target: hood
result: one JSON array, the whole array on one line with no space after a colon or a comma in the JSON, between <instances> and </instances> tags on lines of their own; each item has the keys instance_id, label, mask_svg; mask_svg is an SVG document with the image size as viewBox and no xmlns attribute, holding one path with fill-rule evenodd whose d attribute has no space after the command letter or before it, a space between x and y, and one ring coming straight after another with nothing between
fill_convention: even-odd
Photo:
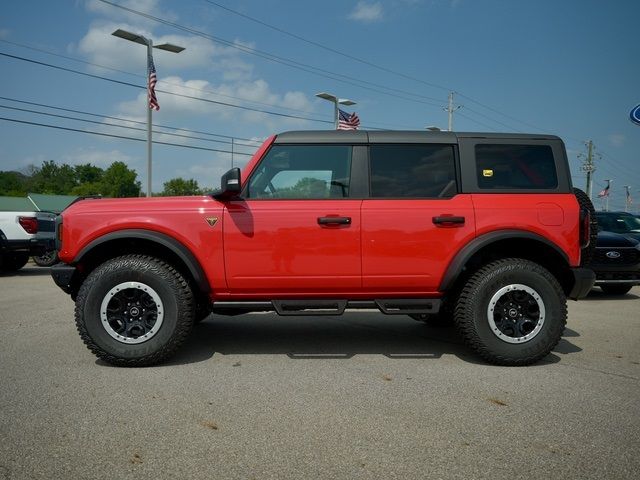
<instances>
[{"instance_id":1,"label":"hood","mask_svg":"<svg viewBox=\"0 0 640 480\"><path fill-rule=\"evenodd\" d=\"M72 204L63 212L63 216L65 215L83 213L100 214L118 212L125 212L130 215L157 212L182 210L191 211L201 208L211 208L222 207L221 203L209 196L187 196L183 197L153 197L149 198L145 197L133 198L89 198L78 201Z\"/></svg>"},{"instance_id":2,"label":"hood","mask_svg":"<svg viewBox=\"0 0 640 480\"><path fill-rule=\"evenodd\" d=\"M604 231L602 231L597 233L597 239L596 248L620 248L624 247L629 248L638 246L640 241L632 236L633 234L620 234Z\"/></svg>"}]
</instances>

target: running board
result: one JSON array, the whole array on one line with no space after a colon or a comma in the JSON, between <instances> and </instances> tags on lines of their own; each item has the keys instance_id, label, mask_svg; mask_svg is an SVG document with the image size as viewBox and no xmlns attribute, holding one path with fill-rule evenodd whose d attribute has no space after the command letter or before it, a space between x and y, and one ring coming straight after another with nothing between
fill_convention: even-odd
<instances>
[{"instance_id":1,"label":"running board","mask_svg":"<svg viewBox=\"0 0 640 480\"><path fill-rule=\"evenodd\" d=\"M282 316L317 315L342 315L347 305L347 300L274 300L272 303L277 313Z\"/></svg>"},{"instance_id":2,"label":"running board","mask_svg":"<svg viewBox=\"0 0 640 480\"><path fill-rule=\"evenodd\" d=\"M384 313L390 315L401 314L405 314L409 315L414 314L433 314L438 313L441 301L440 299L377 299L375 302L378 308Z\"/></svg>"},{"instance_id":3,"label":"running board","mask_svg":"<svg viewBox=\"0 0 640 480\"><path fill-rule=\"evenodd\" d=\"M248 302L238 301L225 301L215 302L213 306L213 313L246 313L254 311L275 311L281 316L324 315L342 315L346 309L378 309L383 313L389 315L435 314L440 310L441 299L423 298L397 299L358 300L330 299L299 299Z\"/></svg>"}]
</instances>

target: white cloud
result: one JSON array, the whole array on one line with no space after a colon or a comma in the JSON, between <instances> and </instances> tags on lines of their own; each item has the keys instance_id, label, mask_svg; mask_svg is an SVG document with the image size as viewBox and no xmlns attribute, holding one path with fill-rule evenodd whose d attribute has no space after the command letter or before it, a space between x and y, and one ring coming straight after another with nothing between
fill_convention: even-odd
<instances>
[{"instance_id":1,"label":"white cloud","mask_svg":"<svg viewBox=\"0 0 640 480\"><path fill-rule=\"evenodd\" d=\"M188 46L185 50L177 54L157 49L153 52L155 65L159 76L164 72L198 67L224 71L228 69L251 73L251 68L240 60L235 58L238 54L236 50L231 47L222 47L205 38L194 36L173 35L155 36L150 30L128 24L109 22L99 22L93 24L81 40L75 45L71 45L70 50L80 52L92 63L140 74L146 76L146 47L114 36L111 33L120 28L153 39L155 45L166 43L182 46ZM234 58L234 63L229 63L230 56Z\"/></svg>"},{"instance_id":2,"label":"white cloud","mask_svg":"<svg viewBox=\"0 0 640 480\"><path fill-rule=\"evenodd\" d=\"M254 102L287 108L303 110L312 110L312 104L304 93L299 91L290 91L282 95L272 92L267 82L261 79L236 83L225 83L216 86L206 80L185 80L175 76L160 79L157 86L157 93L163 118L182 118L200 115L209 117L215 116L217 120L230 121L234 120L252 123L266 124L274 129L279 126L304 125L306 121L273 116L258 112L197 100L202 99L238 105ZM141 91L134 100L121 103L117 106L118 115L134 120L145 121L141 116L146 104L146 91ZM261 110L273 110L275 108L253 103L251 107ZM190 98L163 93L158 90L194 97ZM163 124L170 121L163 119Z\"/></svg>"},{"instance_id":3,"label":"white cloud","mask_svg":"<svg viewBox=\"0 0 640 480\"><path fill-rule=\"evenodd\" d=\"M154 22L139 15L97 0L87 0L86 5L87 10L105 17L117 20L126 20L138 25L143 24L151 24ZM179 18L170 11L160 8L160 0L118 0L113 2L127 8L152 15L170 21L175 21Z\"/></svg>"},{"instance_id":4,"label":"white cloud","mask_svg":"<svg viewBox=\"0 0 640 480\"><path fill-rule=\"evenodd\" d=\"M366 23L371 23L383 20L383 11L382 4L379 2L370 3L363 1L359 1L353 11L348 16L349 19Z\"/></svg>"},{"instance_id":5,"label":"white cloud","mask_svg":"<svg viewBox=\"0 0 640 480\"><path fill-rule=\"evenodd\" d=\"M626 139L625 135L621 134L609 134L608 138L611 144L615 147L621 147L625 145Z\"/></svg>"}]
</instances>

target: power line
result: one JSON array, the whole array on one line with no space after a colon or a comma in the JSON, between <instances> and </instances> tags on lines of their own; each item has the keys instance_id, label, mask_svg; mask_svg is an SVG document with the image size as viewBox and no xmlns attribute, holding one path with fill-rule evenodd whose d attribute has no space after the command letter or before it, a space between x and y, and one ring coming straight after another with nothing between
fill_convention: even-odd
<instances>
[{"instance_id":1,"label":"power line","mask_svg":"<svg viewBox=\"0 0 640 480\"><path fill-rule=\"evenodd\" d=\"M21 120L3 117L0 117L0 120L11 122L56 129L80 133L123 139L144 142L147 140L138 138L92 131L76 129L72 128L35 122ZM157 141L153 141L154 144L158 144L192 149L223 153L234 154L246 156L252 156L253 154L234 152L224 150L188 145Z\"/></svg>"},{"instance_id":2,"label":"power line","mask_svg":"<svg viewBox=\"0 0 640 480\"><path fill-rule=\"evenodd\" d=\"M142 125L146 125L146 122L138 121L126 118L93 113L50 105L0 96L0 99L28 105L37 106L56 110L63 111L96 117L129 122ZM155 127L164 128L198 134L245 141L260 145L263 141L212 133L183 128L157 124L153 124ZM241 146L254 147L256 146L234 141L233 142L221 140L207 140L215 142L238 145ZM169 134L165 132L160 132L158 133Z\"/></svg>"},{"instance_id":3,"label":"power line","mask_svg":"<svg viewBox=\"0 0 640 480\"><path fill-rule=\"evenodd\" d=\"M167 90L156 89L157 92L184 98L235 108L261 113L288 118L304 120L316 122L333 124L334 122L326 120L274 112L245 106L198 97L166 91ZM55 69L106 81L118 84L146 90L146 86L142 86L127 82L84 72L27 58L0 52L0 56L2 56Z\"/></svg>"},{"instance_id":4,"label":"power line","mask_svg":"<svg viewBox=\"0 0 640 480\"><path fill-rule=\"evenodd\" d=\"M42 53L53 56L95 67L124 74L130 76L146 79L146 76L126 71L112 67L94 63L74 57L60 54L43 49L15 42L0 38L0 42ZM261 102L231 95L225 94L211 90L197 88L178 84L162 80L163 84L175 86L189 90L201 92L241 101L252 104L278 108L284 110L302 113L314 113L307 110L303 110L286 107L270 103Z\"/></svg>"},{"instance_id":5,"label":"power line","mask_svg":"<svg viewBox=\"0 0 640 480\"><path fill-rule=\"evenodd\" d=\"M34 110L8 106L0 104L0 108L47 116L57 118L76 121L107 126L131 130L138 131L147 132L147 128L140 128L103 122L56 114ZM223 141L212 139L179 134L154 130L153 133L196 140L218 143L232 144L232 142ZM258 146L251 146L255 149Z\"/></svg>"},{"instance_id":6,"label":"power line","mask_svg":"<svg viewBox=\"0 0 640 480\"><path fill-rule=\"evenodd\" d=\"M312 40L306 38L260 20L211 0L204 0L208 3L236 15L306 43L377 69L394 75L426 85L435 88L446 90L451 90L451 88L429 82L377 64L352 55ZM466 95L460 94L459 95L476 104L493 112L540 131L545 131L545 130L511 116L503 113L489 106L483 104ZM488 117L478 112L474 112L477 114L513 130L517 130L503 123ZM426 98L436 100L431 97L424 97Z\"/></svg>"},{"instance_id":7,"label":"power line","mask_svg":"<svg viewBox=\"0 0 640 480\"><path fill-rule=\"evenodd\" d=\"M303 37L250 16L237 11L213 1L209 0L204 0L207 2L231 13L249 20L296 39L333 53L340 55L344 57L400 77L421 83L431 87L446 90L450 90L449 88L425 81L382 66L344 52Z\"/></svg>"},{"instance_id":8,"label":"power line","mask_svg":"<svg viewBox=\"0 0 640 480\"><path fill-rule=\"evenodd\" d=\"M154 16L150 14L126 7L122 5L105 0L98 1L154 21L213 41L255 56L262 58L303 71L372 91L404 100L433 106L440 107L440 104L409 98L389 92L396 92L411 96L428 100L438 100L431 97L427 97L422 95L378 84L346 75L340 74L273 54L235 43L177 23ZM373 87L368 87L364 85L370 85ZM378 90L381 88L386 90Z\"/></svg>"}]
</instances>

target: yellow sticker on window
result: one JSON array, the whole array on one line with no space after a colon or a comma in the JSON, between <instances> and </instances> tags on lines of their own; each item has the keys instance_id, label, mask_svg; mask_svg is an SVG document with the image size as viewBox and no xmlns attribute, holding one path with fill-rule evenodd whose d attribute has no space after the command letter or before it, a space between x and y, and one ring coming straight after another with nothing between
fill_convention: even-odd
<instances>
[{"instance_id":1,"label":"yellow sticker on window","mask_svg":"<svg viewBox=\"0 0 640 480\"><path fill-rule=\"evenodd\" d=\"M483 169L482 173L483 177L492 177L494 172L493 171L492 169Z\"/></svg>"}]
</instances>

